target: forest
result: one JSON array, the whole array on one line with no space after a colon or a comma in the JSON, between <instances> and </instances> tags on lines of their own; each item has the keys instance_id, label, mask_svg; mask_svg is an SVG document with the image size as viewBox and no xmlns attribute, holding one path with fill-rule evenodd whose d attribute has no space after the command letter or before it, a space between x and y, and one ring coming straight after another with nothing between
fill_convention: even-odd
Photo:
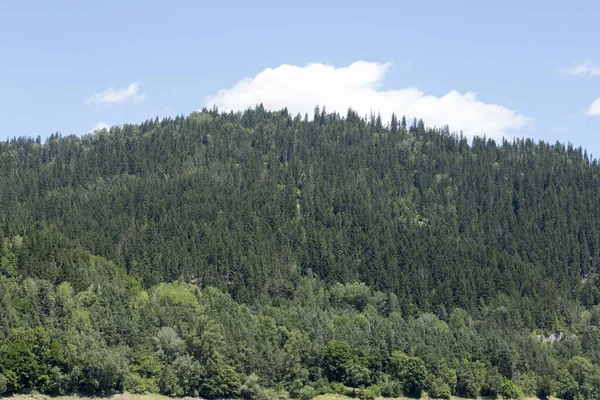
<instances>
[{"instance_id":1,"label":"forest","mask_svg":"<svg viewBox=\"0 0 600 400\"><path fill-rule=\"evenodd\" d=\"M484 137L467 138L444 127L426 127L424 121L393 116L388 124L377 115L362 116L350 109L344 116L316 107L313 116L292 115L286 110L268 111L262 105L239 113L205 109L190 115L112 127L81 136L18 137L0 143L0 396L33 391L49 395L127 392L218 398L309 400L319 394L334 393L364 399L399 396L441 398L458 397L600 399L600 166L596 158L574 145L519 139L497 141Z\"/></svg>"}]
</instances>

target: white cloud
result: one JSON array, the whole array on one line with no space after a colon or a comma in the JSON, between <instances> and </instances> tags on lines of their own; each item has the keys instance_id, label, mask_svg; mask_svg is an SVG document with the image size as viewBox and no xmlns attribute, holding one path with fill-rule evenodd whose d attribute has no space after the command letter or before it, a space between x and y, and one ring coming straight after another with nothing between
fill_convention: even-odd
<instances>
[{"instance_id":1,"label":"white cloud","mask_svg":"<svg viewBox=\"0 0 600 400\"><path fill-rule=\"evenodd\" d=\"M588 109L587 112L588 115L593 116L599 116L600 114L600 98L597 98L591 105Z\"/></svg>"},{"instance_id":2,"label":"white cloud","mask_svg":"<svg viewBox=\"0 0 600 400\"><path fill-rule=\"evenodd\" d=\"M90 98L85 101L86 105L96 104L105 106L124 102L129 100L138 101L144 100L147 96L145 94L139 93L140 85L138 82L133 82L126 87L118 88L111 87L103 92L94 93Z\"/></svg>"},{"instance_id":3,"label":"white cloud","mask_svg":"<svg viewBox=\"0 0 600 400\"><path fill-rule=\"evenodd\" d=\"M441 97L427 95L416 88L390 89L382 89L381 84L391 64L358 61L347 67L336 68L330 65L312 64L302 67L291 65L282 65L274 69L268 68L252 78L246 78L240 81L231 88L220 90L217 94L209 96L204 100L207 107L215 105L224 110L243 110L261 103L268 109L281 109L285 107L293 113L307 113L312 116L315 105L325 106L329 112L336 111L343 115L351 108L364 115L372 111L381 113L382 118L389 119L392 113L409 118L422 118L428 126L442 126L448 124L452 130L462 130L466 135L485 134L489 137L500 138L524 127L529 123L530 119L503 106L485 103L477 99L475 93L469 92L462 94L454 90Z\"/></svg>"},{"instance_id":4,"label":"white cloud","mask_svg":"<svg viewBox=\"0 0 600 400\"><path fill-rule=\"evenodd\" d=\"M110 125L109 125L104 122L100 121L101 122L97 122L94 127L90 132L91 133L92 133L97 130L108 129L110 129Z\"/></svg>"},{"instance_id":5,"label":"white cloud","mask_svg":"<svg viewBox=\"0 0 600 400\"><path fill-rule=\"evenodd\" d=\"M596 65L588 61L584 63L574 67L568 70L568 73L575 76L600 76L600 65Z\"/></svg>"}]
</instances>

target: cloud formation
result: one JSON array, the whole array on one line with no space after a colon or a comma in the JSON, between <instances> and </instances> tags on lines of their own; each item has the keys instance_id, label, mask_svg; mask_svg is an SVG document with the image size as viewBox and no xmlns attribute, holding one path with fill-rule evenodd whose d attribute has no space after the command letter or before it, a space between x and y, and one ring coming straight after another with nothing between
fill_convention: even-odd
<instances>
[{"instance_id":1,"label":"cloud formation","mask_svg":"<svg viewBox=\"0 0 600 400\"><path fill-rule=\"evenodd\" d=\"M261 103L268 109L280 109L287 107L290 112L312 115L315 105L325 106L328 111L336 111L343 115L351 108L364 115L371 112L381 113L382 118L388 120L392 113L410 118L422 118L428 126L442 126L448 124L451 130L462 130L466 135L485 134L489 137L499 138L509 136L529 123L531 119L503 106L485 103L477 99L476 94L471 92L462 94L454 90L441 97L426 94L416 88L390 89L382 89L381 84L391 64L358 61L346 67L339 68L318 63L302 67L291 65L282 65L274 69L268 68L252 78L245 78L230 88L221 90L217 93L206 98L204 104L208 107L216 106L223 110L243 110Z\"/></svg>"},{"instance_id":2,"label":"cloud formation","mask_svg":"<svg viewBox=\"0 0 600 400\"><path fill-rule=\"evenodd\" d=\"M85 102L86 105L91 105L93 104L106 106L121 103L127 101L140 101L145 99L146 95L139 92L140 88L140 84L137 82L133 82L126 87L118 88L111 87L104 91L95 93L89 98Z\"/></svg>"},{"instance_id":3,"label":"cloud formation","mask_svg":"<svg viewBox=\"0 0 600 400\"><path fill-rule=\"evenodd\" d=\"M588 115L593 116L600 116L600 98L597 98L591 105L588 109L587 112Z\"/></svg>"},{"instance_id":4,"label":"cloud formation","mask_svg":"<svg viewBox=\"0 0 600 400\"><path fill-rule=\"evenodd\" d=\"M110 129L110 125L109 125L104 122L100 121L101 122L97 122L94 127L90 132L91 133L92 133L97 130L108 129Z\"/></svg>"},{"instance_id":5,"label":"cloud formation","mask_svg":"<svg viewBox=\"0 0 600 400\"><path fill-rule=\"evenodd\" d=\"M589 61L574 67L568 70L568 73L575 76L600 76L600 66L592 63Z\"/></svg>"}]
</instances>

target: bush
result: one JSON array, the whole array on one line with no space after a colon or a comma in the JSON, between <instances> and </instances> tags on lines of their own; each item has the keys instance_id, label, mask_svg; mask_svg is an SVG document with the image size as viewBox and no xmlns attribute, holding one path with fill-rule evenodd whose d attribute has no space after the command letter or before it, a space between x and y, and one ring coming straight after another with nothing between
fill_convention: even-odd
<instances>
[{"instance_id":1,"label":"bush","mask_svg":"<svg viewBox=\"0 0 600 400\"><path fill-rule=\"evenodd\" d=\"M0 357L5 369L4 374L7 379L7 385L11 391L15 391L23 389L34 390L44 390L49 382L49 378L48 374L54 362L50 334L42 327L37 327L32 329L17 328L12 330L6 345L1 348Z\"/></svg>"},{"instance_id":2,"label":"bush","mask_svg":"<svg viewBox=\"0 0 600 400\"><path fill-rule=\"evenodd\" d=\"M381 391L379 387L376 385L372 385L360 391L359 396L360 399L367 400L373 400L381 395Z\"/></svg>"},{"instance_id":3,"label":"bush","mask_svg":"<svg viewBox=\"0 0 600 400\"><path fill-rule=\"evenodd\" d=\"M262 389L258 381L260 380L256 374L251 374L244 383L241 387L240 393L242 397L249 400L257 398L258 394Z\"/></svg>"},{"instance_id":4,"label":"bush","mask_svg":"<svg viewBox=\"0 0 600 400\"><path fill-rule=\"evenodd\" d=\"M2 376L6 387L5 392L14 392L17 390L18 380L18 376L13 371L9 370L4 370ZM0 381L2 381L2 379L0 379ZM2 393L1 390L0 393ZM1 382L0 383L1 386Z\"/></svg>"},{"instance_id":5,"label":"bush","mask_svg":"<svg viewBox=\"0 0 600 400\"><path fill-rule=\"evenodd\" d=\"M315 396L326 394L331 392L331 387L328 382L326 378L322 378L318 380L313 384L313 385L315 389Z\"/></svg>"},{"instance_id":6,"label":"bush","mask_svg":"<svg viewBox=\"0 0 600 400\"><path fill-rule=\"evenodd\" d=\"M142 394L146 393L146 389L144 385L143 379L138 374L134 373L130 373L126 375L124 385L124 389L128 392L136 394Z\"/></svg>"},{"instance_id":7,"label":"bush","mask_svg":"<svg viewBox=\"0 0 600 400\"><path fill-rule=\"evenodd\" d=\"M555 385L553 381L553 380L546 376L541 378L538 382L538 386L536 395L541 399L546 399L551 396L555 393Z\"/></svg>"},{"instance_id":8,"label":"bush","mask_svg":"<svg viewBox=\"0 0 600 400\"><path fill-rule=\"evenodd\" d=\"M303 381L299 379L294 379L291 383L287 383L286 388L290 394L291 398L298 398L300 390L302 389L304 385Z\"/></svg>"},{"instance_id":9,"label":"bush","mask_svg":"<svg viewBox=\"0 0 600 400\"><path fill-rule=\"evenodd\" d=\"M168 382L170 372L161 379L161 375L158 378L141 376L141 375L135 372L131 372L126 375L124 386L124 390L128 392L137 394L156 393L161 393L163 389L167 391L177 390L178 382L174 381ZM159 388L159 383L163 385Z\"/></svg>"},{"instance_id":10,"label":"bush","mask_svg":"<svg viewBox=\"0 0 600 400\"><path fill-rule=\"evenodd\" d=\"M530 370L529 372L516 374L511 380L517 385L524 397L530 397L535 396L538 391L539 385L540 377Z\"/></svg>"},{"instance_id":11,"label":"bush","mask_svg":"<svg viewBox=\"0 0 600 400\"><path fill-rule=\"evenodd\" d=\"M450 388L448 384L441 378L435 378L431 383L429 390L429 397L434 398L445 399L449 399L452 393Z\"/></svg>"},{"instance_id":12,"label":"bush","mask_svg":"<svg viewBox=\"0 0 600 400\"><path fill-rule=\"evenodd\" d=\"M0 374L0 394L2 394L6 392L7 390L7 383L8 385L7 378L2 374Z\"/></svg>"},{"instance_id":13,"label":"bush","mask_svg":"<svg viewBox=\"0 0 600 400\"><path fill-rule=\"evenodd\" d=\"M500 388L500 395L507 399L519 399L523 397L523 395L518 387L515 383L505 377Z\"/></svg>"},{"instance_id":14,"label":"bush","mask_svg":"<svg viewBox=\"0 0 600 400\"><path fill-rule=\"evenodd\" d=\"M263 388L259 393L258 397L254 398L257 400L288 400L289 396L287 392L283 391L278 391L274 389L268 388Z\"/></svg>"},{"instance_id":15,"label":"bush","mask_svg":"<svg viewBox=\"0 0 600 400\"><path fill-rule=\"evenodd\" d=\"M310 400L314 398L315 396L315 390L312 386L306 385L299 390L298 395L298 399L303 400Z\"/></svg>"},{"instance_id":16,"label":"bush","mask_svg":"<svg viewBox=\"0 0 600 400\"><path fill-rule=\"evenodd\" d=\"M240 389L240 393L242 397L248 400L285 400L289 398L287 392L279 392L273 389L267 388L263 388L259 383L259 377L255 374L251 374L247 379Z\"/></svg>"},{"instance_id":17,"label":"bush","mask_svg":"<svg viewBox=\"0 0 600 400\"><path fill-rule=\"evenodd\" d=\"M396 398L402 396L402 387L401 383L396 380L389 380L381 384L381 396L388 398Z\"/></svg>"},{"instance_id":18,"label":"bush","mask_svg":"<svg viewBox=\"0 0 600 400\"><path fill-rule=\"evenodd\" d=\"M333 393L347 396L353 393L353 389L348 387L341 383L337 382L331 382L330 385L331 390Z\"/></svg>"}]
</instances>

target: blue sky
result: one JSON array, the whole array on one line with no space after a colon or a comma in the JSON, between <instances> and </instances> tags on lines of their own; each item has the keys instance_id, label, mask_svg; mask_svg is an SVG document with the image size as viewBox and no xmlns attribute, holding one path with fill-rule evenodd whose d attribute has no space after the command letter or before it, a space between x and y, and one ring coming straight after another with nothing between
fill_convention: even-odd
<instances>
[{"instance_id":1,"label":"blue sky","mask_svg":"<svg viewBox=\"0 0 600 400\"><path fill-rule=\"evenodd\" d=\"M139 122L149 118L187 114L212 102L224 109L244 108L248 102L260 101L273 108L290 103L292 111L312 109L317 102L333 109L352 106L366 113L367 109L423 117L427 125L449 123L452 130L463 130L468 134L487 133L489 137L526 136L553 142L557 140L583 146L596 155L600 155L600 99L600 64L600 3L593 1L536 1L439 1L399 2L306 1L298 2L266 1L245 2L153 1L52 2L0 0L0 139L21 135L46 137L53 132L82 135L97 126Z\"/></svg>"}]
</instances>

